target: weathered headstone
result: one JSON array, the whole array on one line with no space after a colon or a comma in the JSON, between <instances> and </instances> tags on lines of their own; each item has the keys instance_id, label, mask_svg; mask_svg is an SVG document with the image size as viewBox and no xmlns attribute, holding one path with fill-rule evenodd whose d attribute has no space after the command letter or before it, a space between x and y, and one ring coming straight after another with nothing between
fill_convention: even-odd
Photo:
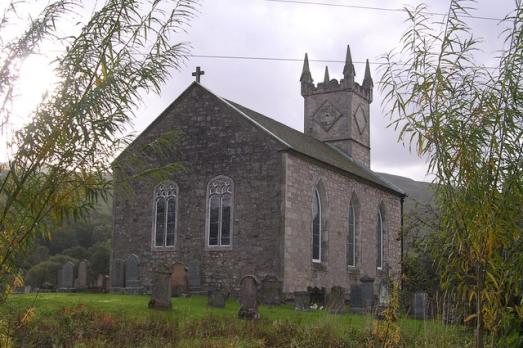
<instances>
[{"instance_id":1,"label":"weathered headstone","mask_svg":"<svg viewBox=\"0 0 523 348\"><path fill-rule=\"evenodd\" d=\"M309 310L310 308L310 299L309 292L307 291L295 291L294 294L294 306L295 310Z\"/></svg>"},{"instance_id":2,"label":"weathered headstone","mask_svg":"<svg viewBox=\"0 0 523 348\"><path fill-rule=\"evenodd\" d=\"M419 319L423 319L424 321L427 317L427 312L428 294L425 292L415 292L414 297L413 310L414 318Z\"/></svg>"},{"instance_id":3,"label":"weathered headstone","mask_svg":"<svg viewBox=\"0 0 523 348\"><path fill-rule=\"evenodd\" d=\"M110 291L111 287L111 280L109 276L107 275L104 276L103 291L108 292Z\"/></svg>"},{"instance_id":4,"label":"weathered headstone","mask_svg":"<svg viewBox=\"0 0 523 348\"><path fill-rule=\"evenodd\" d=\"M257 308L258 304L257 297L257 286L258 282L254 276L250 275L246 275L241 279L240 284L240 309L238 313L238 317L242 319L259 319L259 313Z\"/></svg>"},{"instance_id":5,"label":"weathered headstone","mask_svg":"<svg viewBox=\"0 0 523 348\"><path fill-rule=\"evenodd\" d=\"M171 274L168 272L154 272L152 280L152 289L151 298L148 304L149 308L160 309L172 309L171 298Z\"/></svg>"},{"instance_id":6,"label":"weathered headstone","mask_svg":"<svg viewBox=\"0 0 523 348\"><path fill-rule=\"evenodd\" d=\"M114 261L113 259L113 266L111 270L111 288L120 288L124 287L125 283L124 278L124 265L123 261L119 259L115 259Z\"/></svg>"},{"instance_id":7,"label":"weathered headstone","mask_svg":"<svg viewBox=\"0 0 523 348\"><path fill-rule=\"evenodd\" d=\"M185 265L177 262L173 265L172 270L171 278L172 296L176 297L188 294L189 293L188 289L187 270Z\"/></svg>"},{"instance_id":8,"label":"weathered headstone","mask_svg":"<svg viewBox=\"0 0 523 348\"><path fill-rule=\"evenodd\" d=\"M364 312L364 308L362 295L361 286L357 284L353 284L352 286L351 284L350 295L350 308L352 312L358 313L362 313Z\"/></svg>"},{"instance_id":9,"label":"weathered headstone","mask_svg":"<svg viewBox=\"0 0 523 348\"><path fill-rule=\"evenodd\" d=\"M200 290L201 286L201 281L200 264L198 260L193 260L188 263L187 268L187 276L188 286L191 291L196 291Z\"/></svg>"},{"instance_id":10,"label":"weathered headstone","mask_svg":"<svg viewBox=\"0 0 523 348\"><path fill-rule=\"evenodd\" d=\"M62 268L60 268L57 272L57 277L56 288L59 289L63 288L63 283Z\"/></svg>"},{"instance_id":11,"label":"weathered headstone","mask_svg":"<svg viewBox=\"0 0 523 348\"><path fill-rule=\"evenodd\" d=\"M310 301L312 305L316 305L318 307L324 307L326 302L326 291L324 287L320 288L316 287L308 287L309 294L310 298Z\"/></svg>"},{"instance_id":12,"label":"weathered headstone","mask_svg":"<svg viewBox=\"0 0 523 348\"><path fill-rule=\"evenodd\" d=\"M384 319L384 311L388 308L390 300L390 295L389 288L387 283L384 279L380 284L378 292L378 304L376 310L376 316L379 320Z\"/></svg>"},{"instance_id":13,"label":"weathered headstone","mask_svg":"<svg viewBox=\"0 0 523 348\"><path fill-rule=\"evenodd\" d=\"M331 313L338 314L345 313L345 288L338 286L333 286L328 296L327 307Z\"/></svg>"},{"instance_id":14,"label":"weathered headstone","mask_svg":"<svg viewBox=\"0 0 523 348\"><path fill-rule=\"evenodd\" d=\"M361 287L362 301L363 307L366 311L370 311L374 305L374 279L366 275L361 278L360 277Z\"/></svg>"},{"instance_id":15,"label":"weathered headstone","mask_svg":"<svg viewBox=\"0 0 523 348\"><path fill-rule=\"evenodd\" d=\"M210 289L208 293L208 306L221 308L225 307L226 296L225 291L221 288L213 288L215 289Z\"/></svg>"},{"instance_id":16,"label":"weathered headstone","mask_svg":"<svg viewBox=\"0 0 523 348\"><path fill-rule=\"evenodd\" d=\"M62 284L61 288L66 289L72 289L74 284L73 285L74 277L74 265L71 261L67 261L62 267Z\"/></svg>"},{"instance_id":17,"label":"weathered headstone","mask_svg":"<svg viewBox=\"0 0 523 348\"><path fill-rule=\"evenodd\" d=\"M104 275L102 274L98 274L96 282L96 288L100 290L102 290L104 287Z\"/></svg>"},{"instance_id":18,"label":"weathered headstone","mask_svg":"<svg viewBox=\"0 0 523 348\"><path fill-rule=\"evenodd\" d=\"M139 275L139 261L138 257L134 254L133 254L128 257L126 261L125 282L125 287L131 288L134 287L138 287L140 286Z\"/></svg>"},{"instance_id":19,"label":"weathered headstone","mask_svg":"<svg viewBox=\"0 0 523 348\"><path fill-rule=\"evenodd\" d=\"M31 293L31 285L28 285L24 287L24 294L28 294Z\"/></svg>"},{"instance_id":20,"label":"weathered headstone","mask_svg":"<svg viewBox=\"0 0 523 348\"><path fill-rule=\"evenodd\" d=\"M75 288L79 289L83 289L87 288L87 284L88 266L88 262L85 260L83 260L79 263L78 268L78 276L75 282Z\"/></svg>"},{"instance_id":21,"label":"weathered headstone","mask_svg":"<svg viewBox=\"0 0 523 348\"><path fill-rule=\"evenodd\" d=\"M263 304L268 305L279 305L281 302L281 296L282 298L281 291L282 283L274 276L269 275L264 278L262 282L261 289L261 300Z\"/></svg>"}]
</instances>

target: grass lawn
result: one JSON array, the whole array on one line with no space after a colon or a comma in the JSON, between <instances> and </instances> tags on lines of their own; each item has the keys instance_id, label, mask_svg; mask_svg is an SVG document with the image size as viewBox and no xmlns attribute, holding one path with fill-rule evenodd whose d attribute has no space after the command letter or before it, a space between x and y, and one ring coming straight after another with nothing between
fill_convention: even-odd
<instances>
[{"instance_id":1,"label":"grass lawn","mask_svg":"<svg viewBox=\"0 0 523 348\"><path fill-rule=\"evenodd\" d=\"M0 306L0 315L11 320L20 313L30 307L34 308L33 324L24 326L26 332L20 331L21 339L35 332L42 334L40 328L50 324L54 330L65 330L64 325L74 330L77 321L92 320L94 324L102 322L110 315L111 321L111 335L120 330L136 331L153 322L158 330L176 328L178 333L152 334L156 337L151 341L144 340L136 343L145 346L153 346L163 338L170 342L177 341L173 346L231 347L242 346L254 347L277 346L270 343L283 339L278 345L319 347L330 346L350 347L368 343L367 340L373 336L373 326L376 322L368 315L347 314L343 315L334 315L324 311L312 311L308 312L296 311L289 304L273 307L260 306L259 310L262 319L257 322L248 322L237 319L239 305L237 299L229 299L225 308L211 308L207 306L207 297L172 298L172 310L166 311L148 309L149 296L75 293L44 293L25 295L12 295L4 305ZM400 318L397 323L401 334L401 346L431 347L435 346L464 347L472 336L464 328L456 326L445 326L435 320L419 321L407 318ZM109 346L104 344L104 336L87 334L91 339L87 345ZM73 308L81 304L82 313L64 313L64 308ZM115 319L125 322L125 327L114 324ZM271 337L277 335L293 335L296 337ZM142 326L132 328L131 323L138 323ZM92 312L106 315L92 317ZM335 339L335 341L325 341L320 336L326 334L325 340ZM144 331L142 337L153 333ZM118 346L118 340L109 345ZM299 341L291 344L293 339ZM185 336L190 336L186 342Z\"/></svg>"}]
</instances>

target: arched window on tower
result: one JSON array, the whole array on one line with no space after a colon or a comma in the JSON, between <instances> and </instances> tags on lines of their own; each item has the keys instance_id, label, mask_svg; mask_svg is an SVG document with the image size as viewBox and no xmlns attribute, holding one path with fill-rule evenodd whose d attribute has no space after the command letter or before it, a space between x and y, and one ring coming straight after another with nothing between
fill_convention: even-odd
<instances>
[{"instance_id":1,"label":"arched window on tower","mask_svg":"<svg viewBox=\"0 0 523 348\"><path fill-rule=\"evenodd\" d=\"M208 186L208 206L207 225L208 245L209 247L230 246L232 239L232 219L233 197L233 183L231 179L223 176L220 176L211 180Z\"/></svg>"},{"instance_id":2,"label":"arched window on tower","mask_svg":"<svg viewBox=\"0 0 523 348\"><path fill-rule=\"evenodd\" d=\"M321 234L322 222L321 203L319 194L317 188L314 189L312 208L312 262L321 262L321 244L322 238Z\"/></svg>"},{"instance_id":3,"label":"arched window on tower","mask_svg":"<svg viewBox=\"0 0 523 348\"><path fill-rule=\"evenodd\" d=\"M154 216L155 220L154 227L154 247L171 247L175 245L176 235L176 216L178 191L176 183L166 182L157 186L155 190L155 212Z\"/></svg>"},{"instance_id":4,"label":"arched window on tower","mask_svg":"<svg viewBox=\"0 0 523 348\"><path fill-rule=\"evenodd\" d=\"M384 223L383 219L382 208L378 209L377 220L376 240L377 248L377 269L381 270L382 268L383 270L384 247Z\"/></svg>"}]
</instances>

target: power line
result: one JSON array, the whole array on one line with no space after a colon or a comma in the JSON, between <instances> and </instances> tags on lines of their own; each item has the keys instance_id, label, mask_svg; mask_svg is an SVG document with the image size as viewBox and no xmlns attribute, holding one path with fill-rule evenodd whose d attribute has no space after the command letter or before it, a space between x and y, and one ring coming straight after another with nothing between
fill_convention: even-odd
<instances>
[{"instance_id":1,"label":"power line","mask_svg":"<svg viewBox=\"0 0 523 348\"><path fill-rule=\"evenodd\" d=\"M214 55L190 54L188 57L197 58L222 59L228 59L249 60L272 61L302 62L303 62L303 58L295 58L273 57L245 56ZM309 59L309 62L335 63L345 63L345 60L320 59ZM369 64L374 65L384 65L389 64L384 62L370 62L369 60ZM358 64L365 64L367 61L354 61L351 63ZM489 66L483 66L483 68L492 69L497 69L497 67Z\"/></svg>"},{"instance_id":2,"label":"power line","mask_svg":"<svg viewBox=\"0 0 523 348\"><path fill-rule=\"evenodd\" d=\"M310 2L306 1L294 0L263 0L261 1L272 2L284 3L293 4L301 4L322 6L333 7L351 8L358 9L370 10L386 12L404 12L404 9L400 8L388 8L357 5L340 4L319 2L315 1ZM483 20L498 21L498 22L502 20L501 18L478 16L463 14L461 17L477 19ZM435 16L446 16L446 13L427 12L427 14Z\"/></svg>"}]
</instances>

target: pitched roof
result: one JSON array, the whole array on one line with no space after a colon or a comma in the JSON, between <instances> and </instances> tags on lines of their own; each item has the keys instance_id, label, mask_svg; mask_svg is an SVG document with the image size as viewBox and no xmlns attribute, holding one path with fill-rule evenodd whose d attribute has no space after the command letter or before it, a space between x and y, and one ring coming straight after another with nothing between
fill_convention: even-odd
<instances>
[{"instance_id":1,"label":"pitched roof","mask_svg":"<svg viewBox=\"0 0 523 348\"><path fill-rule=\"evenodd\" d=\"M326 144L312 137L287 126L271 118L236 103L220 97L202 86L206 90L220 99L231 107L244 117L248 119L262 129L272 136L286 147L306 156L327 164L367 181L382 187L402 196L407 196L403 190L382 177L365 166L352 158L334 146Z\"/></svg>"}]
</instances>

